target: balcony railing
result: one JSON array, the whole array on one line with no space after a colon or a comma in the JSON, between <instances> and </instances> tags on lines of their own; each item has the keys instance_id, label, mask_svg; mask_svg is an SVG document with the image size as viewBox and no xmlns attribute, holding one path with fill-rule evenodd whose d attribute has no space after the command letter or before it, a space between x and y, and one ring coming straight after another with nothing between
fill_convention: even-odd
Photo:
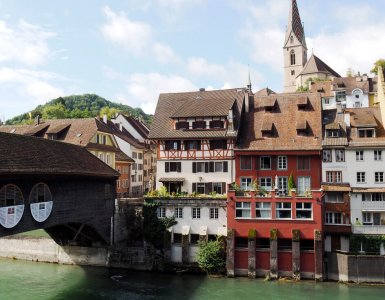
<instances>
[{"instance_id":1,"label":"balcony railing","mask_svg":"<svg viewBox=\"0 0 385 300\"><path fill-rule=\"evenodd\" d=\"M352 225L352 232L355 234L361 234L380 235L384 235L385 233L385 225Z\"/></svg>"},{"instance_id":2,"label":"balcony railing","mask_svg":"<svg viewBox=\"0 0 385 300\"><path fill-rule=\"evenodd\" d=\"M385 211L385 201L363 201L361 206L363 210L372 210Z\"/></svg>"}]
</instances>

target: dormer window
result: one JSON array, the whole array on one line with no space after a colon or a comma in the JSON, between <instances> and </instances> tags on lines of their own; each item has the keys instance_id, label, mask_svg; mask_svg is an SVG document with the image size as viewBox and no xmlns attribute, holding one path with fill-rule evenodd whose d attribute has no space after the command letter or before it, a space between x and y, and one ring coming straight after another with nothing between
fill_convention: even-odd
<instances>
[{"instance_id":1,"label":"dormer window","mask_svg":"<svg viewBox=\"0 0 385 300\"><path fill-rule=\"evenodd\" d=\"M176 128L176 130L185 130L189 129L189 123L185 121L179 121L181 122L177 122L175 126Z\"/></svg>"},{"instance_id":2,"label":"dormer window","mask_svg":"<svg viewBox=\"0 0 385 300\"><path fill-rule=\"evenodd\" d=\"M224 122L220 120L214 120L210 122L210 128L213 129L220 129L224 128Z\"/></svg>"},{"instance_id":3,"label":"dormer window","mask_svg":"<svg viewBox=\"0 0 385 300\"><path fill-rule=\"evenodd\" d=\"M193 122L193 129L206 129L206 122L204 121L197 121Z\"/></svg>"},{"instance_id":4,"label":"dormer window","mask_svg":"<svg viewBox=\"0 0 385 300\"><path fill-rule=\"evenodd\" d=\"M326 137L329 138L338 138L339 136L339 130L335 129L331 130L326 130Z\"/></svg>"},{"instance_id":5,"label":"dormer window","mask_svg":"<svg viewBox=\"0 0 385 300\"><path fill-rule=\"evenodd\" d=\"M307 135L309 131L308 124L308 122L306 120L300 119L298 120L297 121L296 128L298 136L299 135Z\"/></svg>"},{"instance_id":6,"label":"dormer window","mask_svg":"<svg viewBox=\"0 0 385 300\"><path fill-rule=\"evenodd\" d=\"M307 108L309 99L308 98L307 96L306 98L302 98L301 100L301 98L297 100L297 105L299 110L305 110Z\"/></svg>"},{"instance_id":7,"label":"dormer window","mask_svg":"<svg viewBox=\"0 0 385 300\"><path fill-rule=\"evenodd\" d=\"M265 98L263 102L263 106L265 110L265 112L273 112L275 109L277 105L277 100L274 98Z\"/></svg>"},{"instance_id":8,"label":"dormer window","mask_svg":"<svg viewBox=\"0 0 385 300\"><path fill-rule=\"evenodd\" d=\"M366 128L368 129L358 129L358 136L361 138L371 138L375 137L375 129L371 128Z\"/></svg>"},{"instance_id":9,"label":"dormer window","mask_svg":"<svg viewBox=\"0 0 385 300\"><path fill-rule=\"evenodd\" d=\"M264 120L262 125L261 132L263 137L272 137L274 134L274 123L272 121L268 120Z\"/></svg>"}]
</instances>

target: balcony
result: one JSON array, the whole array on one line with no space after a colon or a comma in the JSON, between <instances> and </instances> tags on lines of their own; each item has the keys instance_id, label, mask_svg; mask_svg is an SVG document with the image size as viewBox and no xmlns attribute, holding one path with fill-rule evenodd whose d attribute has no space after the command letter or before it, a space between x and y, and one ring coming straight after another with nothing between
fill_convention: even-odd
<instances>
[{"instance_id":1,"label":"balcony","mask_svg":"<svg viewBox=\"0 0 385 300\"><path fill-rule=\"evenodd\" d=\"M359 234L378 235L384 235L385 233L385 225L352 225L352 232L355 234Z\"/></svg>"},{"instance_id":2,"label":"balcony","mask_svg":"<svg viewBox=\"0 0 385 300\"><path fill-rule=\"evenodd\" d=\"M362 210L371 211L385 211L385 201L363 201L361 206Z\"/></svg>"}]
</instances>

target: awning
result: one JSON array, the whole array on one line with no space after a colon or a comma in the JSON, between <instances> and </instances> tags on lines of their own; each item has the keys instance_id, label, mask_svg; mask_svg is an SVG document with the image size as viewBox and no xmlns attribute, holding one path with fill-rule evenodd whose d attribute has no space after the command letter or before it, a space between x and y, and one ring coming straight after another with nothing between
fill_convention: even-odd
<instances>
[{"instance_id":1,"label":"awning","mask_svg":"<svg viewBox=\"0 0 385 300\"><path fill-rule=\"evenodd\" d=\"M385 188L358 188L354 189L353 187L352 192L355 193L385 193Z\"/></svg>"},{"instance_id":2,"label":"awning","mask_svg":"<svg viewBox=\"0 0 385 300\"><path fill-rule=\"evenodd\" d=\"M186 180L183 178L161 178L160 177L159 182L183 182Z\"/></svg>"},{"instance_id":3,"label":"awning","mask_svg":"<svg viewBox=\"0 0 385 300\"><path fill-rule=\"evenodd\" d=\"M322 190L326 192L350 192L351 190L350 186L334 185L322 185Z\"/></svg>"}]
</instances>

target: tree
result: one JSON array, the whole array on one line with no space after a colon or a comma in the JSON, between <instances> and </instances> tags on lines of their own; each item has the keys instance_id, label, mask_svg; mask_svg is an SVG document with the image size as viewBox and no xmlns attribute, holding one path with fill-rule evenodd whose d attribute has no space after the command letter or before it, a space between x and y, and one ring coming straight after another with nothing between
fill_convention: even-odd
<instances>
[{"instance_id":1,"label":"tree","mask_svg":"<svg viewBox=\"0 0 385 300\"><path fill-rule=\"evenodd\" d=\"M115 117L116 113L117 113L120 111L116 108L111 108L107 106L103 107L100 111L99 115L101 116L99 117L103 117L103 115L107 115L108 119L112 119L110 118Z\"/></svg>"},{"instance_id":2,"label":"tree","mask_svg":"<svg viewBox=\"0 0 385 300\"><path fill-rule=\"evenodd\" d=\"M384 71L385 69L385 59L378 59L374 64L374 66L371 71L371 73L373 73L377 75L378 75L378 67L381 66Z\"/></svg>"},{"instance_id":3,"label":"tree","mask_svg":"<svg viewBox=\"0 0 385 300\"><path fill-rule=\"evenodd\" d=\"M199 267L203 270L209 274L218 274L223 273L226 265L226 256L223 242L222 242L219 237L213 241L199 241L199 247L197 255L197 259Z\"/></svg>"},{"instance_id":4,"label":"tree","mask_svg":"<svg viewBox=\"0 0 385 300\"><path fill-rule=\"evenodd\" d=\"M290 174L288 182L288 187L290 192L291 190L296 188L295 182L292 174Z\"/></svg>"},{"instance_id":5,"label":"tree","mask_svg":"<svg viewBox=\"0 0 385 300\"><path fill-rule=\"evenodd\" d=\"M47 106L42 110L42 118L45 119L62 119L66 118L68 113L63 104L59 103L56 104Z\"/></svg>"},{"instance_id":6,"label":"tree","mask_svg":"<svg viewBox=\"0 0 385 300\"><path fill-rule=\"evenodd\" d=\"M350 66L347 70L346 75L348 77L354 77L355 76L355 72Z\"/></svg>"}]
</instances>

